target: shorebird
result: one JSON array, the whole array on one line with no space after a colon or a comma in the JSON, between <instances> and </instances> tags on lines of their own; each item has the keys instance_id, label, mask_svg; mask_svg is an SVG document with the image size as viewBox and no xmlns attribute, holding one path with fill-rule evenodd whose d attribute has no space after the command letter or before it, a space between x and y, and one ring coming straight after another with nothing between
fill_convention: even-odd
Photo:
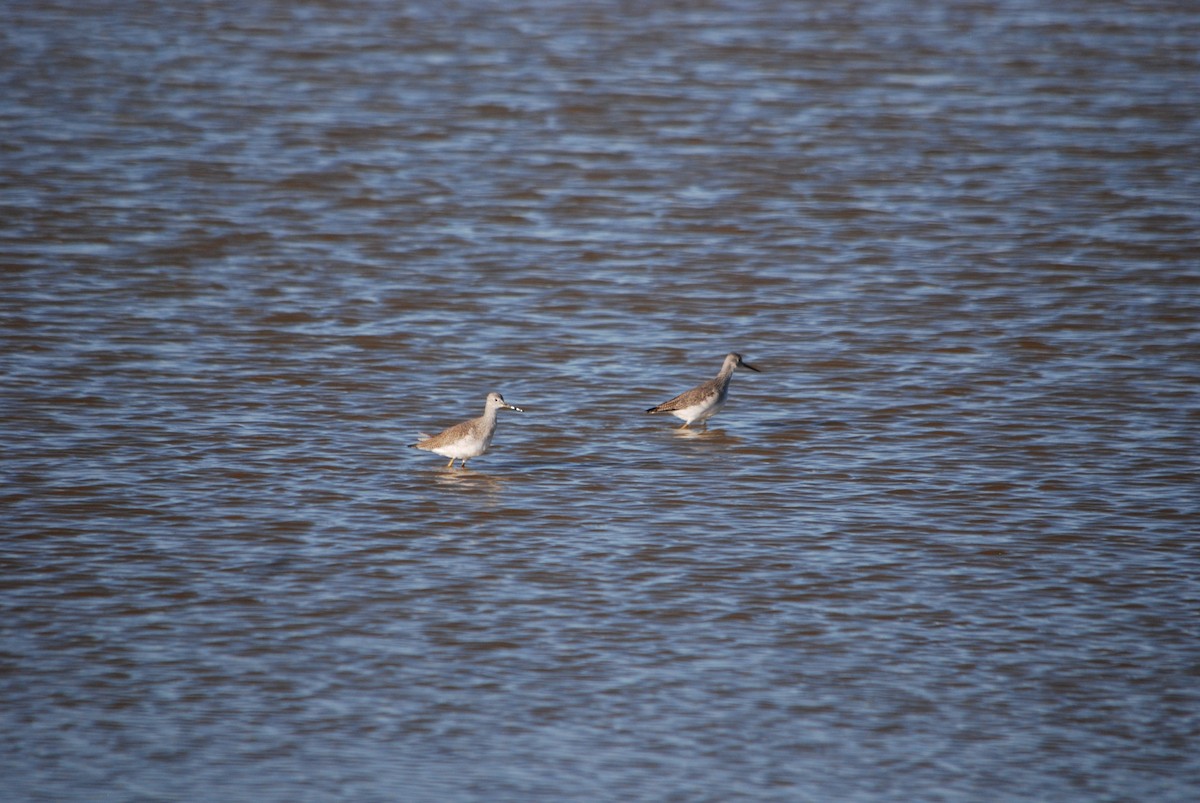
<instances>
[{"instance_id":1,"label":"shorebird","mask_svg":"<svg viewBox=\"0 0 1200 803\"><path fill-rule=\"evenodd\" d=\"M725 358L721 369L716 377L689 390L664 403L648 409L647 413L668 412L686 422L679 429L687 428L693 423L699 421L707 429L707 419L718 413L727 400L728 387L734 370L739 367L759 372L757 368L743 361L741 354L729 353Z\"/></svg>"},{"instance_id":2,"label":"shorebird","mask_svg":"<svg viewBox=\"0 0 1200 803\"><path fill-rule=\"evenodd\" d=\"M421 433L423 439L409 446L451 458L446 468L453 467L455 459L461 459L461 465L464 469L468 459L482 455L490 447L497 425L497 411L503 409L524 412L521 408L506 403L499 393L493 392L488 394L484 414L480 417L459 423L431 437Z\"/></svg>"}]
</instances>

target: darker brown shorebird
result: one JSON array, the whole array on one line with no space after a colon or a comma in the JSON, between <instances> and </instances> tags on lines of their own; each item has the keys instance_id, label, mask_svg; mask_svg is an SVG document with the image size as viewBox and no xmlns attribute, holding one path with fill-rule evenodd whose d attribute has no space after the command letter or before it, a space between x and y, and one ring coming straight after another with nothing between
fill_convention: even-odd
<instances>
[{"instance_id":1,"label":"darker brown shorebird","mask_svg":"<svg viewBox=\"0 0 1200 803\"><path fill-rule=\"evenodd\" d=\"M716 377L685 392L668 401L647 410L647 413L669 413L685 421L680 429L689 428L692 423L700 422L703 430L707 428L707 420L718 413L726 402L730 380L736 368L745 368L759 373L759 369L745 362L740 354L730 352L725 358L721 369Z\"/></svg>"}]
</instances>

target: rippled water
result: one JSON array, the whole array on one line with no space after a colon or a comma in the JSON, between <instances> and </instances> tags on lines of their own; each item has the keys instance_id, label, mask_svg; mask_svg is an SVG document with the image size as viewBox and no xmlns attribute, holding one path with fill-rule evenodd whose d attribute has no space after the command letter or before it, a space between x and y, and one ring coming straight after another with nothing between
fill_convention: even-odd
<instances>
[{"instance_id":1,"label":"rippled water","mask_svg":"<svg viewBox=\"0 0 1200 803\"><path fill-rule=\"evenodd\" d=\"M434 3L15 3L0 33L0 402L3 410L0 581L0 772L9 800L1194 800L1200 789L1200 62L1200 12L1192 2L962 2ZM461 472L406 444L479 412L490 389L528 411L502 415L493 449ZM711 376L731 349L763 370L734 376L729 406L699 435L642 411Z\"/></svg>"}]
</instances>

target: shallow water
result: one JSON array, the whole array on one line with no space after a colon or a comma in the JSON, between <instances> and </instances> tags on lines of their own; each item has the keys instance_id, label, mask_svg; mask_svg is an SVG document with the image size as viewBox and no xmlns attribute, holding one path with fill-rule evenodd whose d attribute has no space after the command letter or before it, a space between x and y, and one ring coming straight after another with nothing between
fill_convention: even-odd
<instances>
[{"instance_id":1,"label":"shallow water","mask_svg":"<svg viewBox=\"0 0 1200 803\"><path fill-rule=\"evenodd\" d=\"M0 580L0 773L11 800L1193 800L1200 792L1200 434L1200 62L1200 12L1189 3L1037 2L584 4L457 2L426 9L362 0L344 3L211 3L176 11L126 3L10 3L0 49L0 322L3 425ZM491 389L527 412L502 414L493 450L458 471L406 444L481 411ZM735 374L729 404L702 434L642 411L715 374L730 349L763 370Z\"/></svg>"}]
</instances>

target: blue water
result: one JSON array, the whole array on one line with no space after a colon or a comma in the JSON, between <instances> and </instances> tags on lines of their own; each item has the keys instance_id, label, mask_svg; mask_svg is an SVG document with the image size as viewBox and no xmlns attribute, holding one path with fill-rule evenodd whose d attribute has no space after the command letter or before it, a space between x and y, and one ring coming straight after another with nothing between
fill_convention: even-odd
<instances>
[{"instance_id":1,"label":"blue water","mask_svg":"<svg viewBox=\"0 0 1200 803\"><path fill-rule=\"evenodd\" d=\"M1200 267L1195 246L1200 226L1200 12L1187 3L717 3L653 5L461 2L425 8L364 0L337 4L8 4L0 65L0 773L8 800L647 800L1194 800L1200 793L1200 546ZM491 389L527 411L502 415L493 448L462 471L407 444L480 412ZM762 370L735 374L727 407L699 434L642 411L714 375L731 349Z\"/></svg>"}]
</instances>

